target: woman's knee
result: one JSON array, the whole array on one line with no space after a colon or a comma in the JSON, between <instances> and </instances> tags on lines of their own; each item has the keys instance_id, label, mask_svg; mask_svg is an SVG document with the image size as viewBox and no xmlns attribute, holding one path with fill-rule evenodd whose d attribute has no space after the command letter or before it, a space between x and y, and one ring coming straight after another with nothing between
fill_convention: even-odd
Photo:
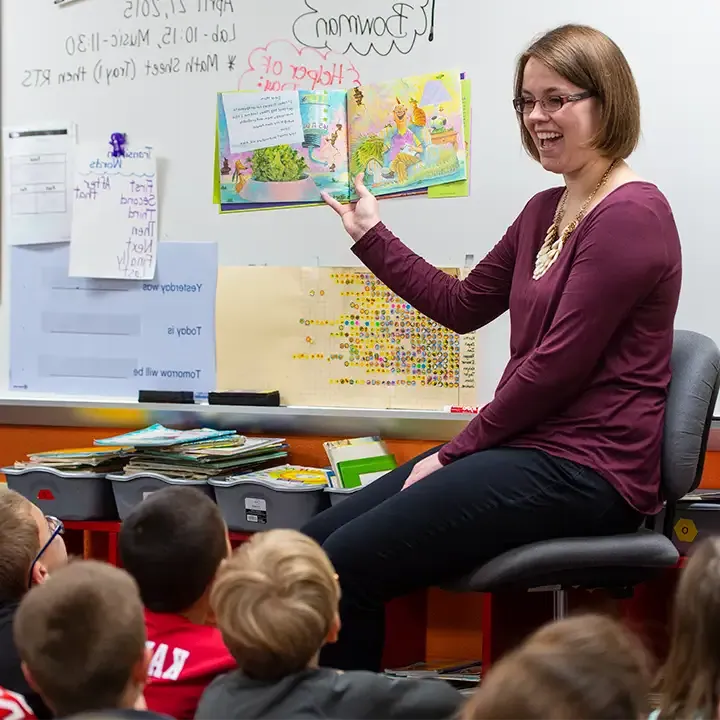
<instances>
[{"instance_id":1,"label":"woman's knee","mask_svg":"<svg viewBox=\"0 0 720 720\"><path fill-rule=\"evenodd\" d=\"M330 514L326 511L315 516L300 529L301 532L316 541L318 544L323 545L330 536L337 528L336 524L332 522L332 518L324 517Z\"/></svg>"}]
</instances>

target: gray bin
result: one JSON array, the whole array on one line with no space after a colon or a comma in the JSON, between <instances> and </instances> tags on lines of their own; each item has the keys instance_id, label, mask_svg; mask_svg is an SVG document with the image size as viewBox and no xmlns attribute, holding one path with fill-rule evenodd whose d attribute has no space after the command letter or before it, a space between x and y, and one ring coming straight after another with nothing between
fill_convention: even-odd
<instances>
[{"instance_id":1,"label":"gray bin","mask_svg":"<svg viewBox=\"0 0 720 720\"><path fill-rule=\"evenodd\" d=\"M120 520L125 520L133 508L155 492L170 486L191 486L207 495L210 499L215 500L213 489L206 480L192 480L168 477L159 473L145 472L130 475L108 474L107 477L110 482L115 499Z\"/></svg>"},{"instance_id":2,"label":"gray bin","mask_svg":"<svg viewBox=\"0 0 720 720\"><path fill-rule=\"evenodd\" d=\"M363 485L351 488L342 488L326 487L325 492L329 494L331 507L341 502L349 496L363 489Z\"/></svg>"},{"instance_id":3,"label":"gray bin","mask_svg":"<svg viewBox=\"0 0 720 720\"><path fill-rule=\"evenodd\" d=\"M52 467L40 468L41 467L26 468L4 467L1 471L6 477L8 488L17 492L32 502L46 515L52 515L62 520L77 521L100 520L117 520L118 514L111 485L104 474L99 473L63 471Z\"/></svg>"},{"instance_id":4,"label":"gray bin","mask_svg":"<svg viewBox=\"0 0 720 720\"><path fill-rule=\"evenodd\" d=\"M246 479L242 475L223 478L214 478L208 481L214 487L217 503L230 530L252 532L281 528L299 529L316 514L329 506L328 499L324 491L326 486L316 485L308 485L279 480Z\"/></svg>"}]
</instances>

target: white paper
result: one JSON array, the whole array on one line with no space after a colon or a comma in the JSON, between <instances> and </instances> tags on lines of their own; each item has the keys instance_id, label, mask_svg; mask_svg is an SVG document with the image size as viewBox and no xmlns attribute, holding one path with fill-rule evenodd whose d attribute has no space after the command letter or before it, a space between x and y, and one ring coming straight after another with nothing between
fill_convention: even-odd
<instances>
[{"instance_id":1,"label":"white paper","mask_svg":"<svg viewBox=\"0 0 720 720\"><path fill-rule=\"evenodd\" d=\"M71 124L41 124L32 126L8 128L4 131L5 177L5 231L8 244L21 245L69 242L71 232L72 202L73 154L75 145L75 127Z\"/></svg>"},{"instance_id":2,"label":"white paper","mask_svg":"<svg viewBox=\"0 0 720 720\"><path fill-rule=\"evenodd\" d=\"M156 159L152 147L146 146L136 149L126 149L125 157L115 157L103 147L95 145L79 145L77 153L69 273L71 277L147 280L154 278L156 265L158 228Z\"/></svg>"},{"instance_id":3,"label":"white paper","mask_svg":"<svg viewBox=\"0 0 720 720\"><path fill-rule=\"evenodd\" d=\"M231 152L237 153L284 144L295 144L303 142L304 136L299 101L299 94L295 92L261 93L238 93L223 94L223 106L225 113Z\"/></svg>"}]
</instances>

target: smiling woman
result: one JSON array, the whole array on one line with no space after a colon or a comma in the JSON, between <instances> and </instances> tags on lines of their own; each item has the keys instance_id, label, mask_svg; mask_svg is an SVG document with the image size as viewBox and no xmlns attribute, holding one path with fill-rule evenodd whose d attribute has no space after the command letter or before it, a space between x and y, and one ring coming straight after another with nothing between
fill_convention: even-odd
<instances>
[{"instance_id":1,"label":"smiling woman","mask_svg":"<svg viewBox=\"0 0 720 720\"><path fill-rule=\"evenodd\" d=\"M464 280L450 277L414 253L380 222L378 202L357 179L358 203L348 207L326 197L354 241L353 251L379 279L421 312L458 333L475 331L509 310L511 317L511 356L494 397L454 440L400 467L313 519L304 530L324 545L341 579L343 631L337 644L323 652L322 661L337 668L379 669L383 640L383 602L419 588L443 584L516 547L555 538L614 534L635 531L645 516L659 512L660 450L674 323L681 282L680 243L672 212L661 190L636 175L625 162L638 142L640 123L638 94L631 70L618 46L599 30L567 24L534 41L517 63L513 100L525 149L547 170L563 177L564 184L533 196L502 239Z\"/></svg>"},{"instance_id":2,"label":"smiling woman","mask_svg":"<svg viewBox=\"0 0 720 720\"><path fill-rule=\"evenodd\" d=\"M550 171L566 173L585 164L594 154L625 159L635 150L640 134L640 106L638 92L630 67L617 45L608 38L600 42L594 29L583 27L561 27L542 36L521 56L516 70L514 106L519 115L523 145L531 156ZM567 103L579 103L571 112L561 112ZM553 135L556 139L548 141L548 135Z\"/></svg>"}]
</instances>

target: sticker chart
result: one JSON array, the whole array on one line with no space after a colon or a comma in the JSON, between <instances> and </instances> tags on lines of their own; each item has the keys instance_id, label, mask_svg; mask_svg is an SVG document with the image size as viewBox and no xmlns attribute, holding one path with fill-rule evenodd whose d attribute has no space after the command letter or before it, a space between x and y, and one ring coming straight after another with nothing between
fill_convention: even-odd
<instances>
[{"instance_id":1,"label":"sticker chart","mask_svg":"<svg viewBox=\"0 0 720 720\"><path fill-rule=\"evenodd\" d=\"M244 387L279 389L283 404L408 409L440 409L448 405L472 405L475 401L476 335L460 336L418 313L366 270L358 268L294 268L257 266L253 267L220 267L218 277L216 316L218 390L234 390ZM251 338L262 351L251 353L246 351ZM444 269L449 274L460 277L459 269ZM263 308L254 313L252 307Z\"/></svg>"}]
</instances>

